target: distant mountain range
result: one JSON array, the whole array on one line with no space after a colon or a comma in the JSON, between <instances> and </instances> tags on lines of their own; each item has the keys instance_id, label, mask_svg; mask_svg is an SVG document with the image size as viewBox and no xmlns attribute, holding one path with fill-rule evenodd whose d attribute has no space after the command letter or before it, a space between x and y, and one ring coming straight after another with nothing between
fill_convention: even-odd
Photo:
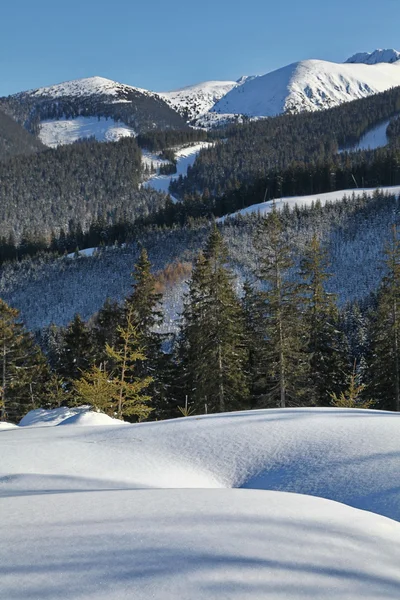
<instances>
[{"instance_id":1,"label":"distant mountain range","mask_svg":"<svg viewBox=\"0 0 400 600\"><path fill-rule=\"evenodd\" d=\"M271 117L282 113L321 110L384 91L392 87L400 86L400 52L393 49L383 50L379 49L371 53L357 53L344 63L336 63L320 60L306 60L297 62L261 76L245 76L237 81L208 81L172 91L158 93L123 84L100 77L80 79L16 94L0 100L0 108L26 129L40 138L44 144L51 146L72 142L84 137L94 137L99 140L115 140L127 135L134 135L156 129L184 129L191 125L209 128L235 121Z\"/></svg>"}]
</instances>

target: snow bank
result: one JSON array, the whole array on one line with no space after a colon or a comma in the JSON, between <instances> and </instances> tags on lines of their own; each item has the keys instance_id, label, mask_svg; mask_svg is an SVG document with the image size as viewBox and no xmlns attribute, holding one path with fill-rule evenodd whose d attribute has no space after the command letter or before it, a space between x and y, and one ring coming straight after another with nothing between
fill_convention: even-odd
<instances>
[{"instance_id":1,"label":"snow bank","mask_svg":"<svg viewBox=\"0 0 400 600\"><path fill-rule=\"evenodd\" d=\"M90 411L90 412L84 411L86 412L80 412L65 419L58 423L58 426L69 426L73 425L78 426L93 426L116 425L127 425L127 423L122 420L113 418L103 413L99 413Z\"/></svg>"},{"instance_id":2,"label":"snow bank","mask_svg":"<svg viewBox=\"0 0 400 600\"><path fill-rule=\"evenodd\" d=\"M0 421L0 431L2 430L13 429L18 427L18 426L12 423L6 422L4 422Z\"/></svg>"},{"instance_id":3,"label":"snow bank","mask_svg":"<svg viewBox=\"0 0 400 600\"><path fill-rule=\"evenodd\" d=\"M261 600L298 600L302 598L317 598L327 600L397 600L400 596L400 524L381 517L321 499L283 493L242 490L106 490L97 492L30 495L2 499L0 555L1 572L0 597L9 600L75 600L92 599L101 600L175 600L179 598L194 600Z\"/></svg>"},{"instance_id":4,"label":"snow bank","mask_svg":"<svg viewBox=\"0 0 400 600\"><path fill-rule=\"evenodd\" d=\"M20 427L35 427L54 426L71 417L84 414L91 410L91 406L82 406L78 407L62 407L55 409L37 409L29 411L22 419L19 424Z\"/></svg>"},{"instance_id":5,"label":"snow bank","mask_svg":"<svg viewBox=\"0 0 400 600\"><path fill-rule=\"evenodd\" d=\"M18 428L0 440L0 476L19 476L18 480L9 480L3 491L43 489L43 479L35 483L35 476L72 478L70 484L75 490L88 479L96 480L96 487L175 488L250 488L286 491L322 497L381 514L400 521L400 489L395 478L400 468L400 415L386 412L333 409L307 409L265 410L186 418L145 424L96 427L43 427L43 424L56 424L71 416L88 411L83 407L79 409L56 409L54 417L47 411L30 413L21 423L35 426ZM12 438L15 442L12 453L2 443L9 444ZM29 482L22 481L25 474L30 476Z\"/></svg>"},{"instance_id":6,"label":"snow bank","mask_svg":"<svg viewBox=\"0 0 400 600\"><path fill-rule=\"evenodd\" d=\"M310 206L318 201L320 202L322 206L328 202L335 202L342 201L344 197L351 198L352 196L359 197L365 194L371 197L377 191L384 193L398 195L400 194L400 186L386 186L378 188L366 188L348 189L331 192L312 195L287 197L268 201L252 205L236 212L217 219L217 222L223 222L228 218L234 218L239 215L246 215L256 213L263 215L267 214L272 211L274 203L277 209L280 210L287 204L291 209L297 206L301 207L306 206Z\"/></svg>"}]
</instances>

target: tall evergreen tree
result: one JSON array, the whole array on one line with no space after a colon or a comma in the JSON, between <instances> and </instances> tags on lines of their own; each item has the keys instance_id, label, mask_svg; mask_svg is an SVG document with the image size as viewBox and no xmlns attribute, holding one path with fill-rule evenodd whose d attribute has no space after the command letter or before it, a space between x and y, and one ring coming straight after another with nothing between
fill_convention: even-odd
<instances>
[{"instance_id":1,"label":"tall evergreen tree","mask_svg":"<svg viewBox=\"0 0 400 600\"><path fill-rule=\"evenodd\" d=\"M303 310L299 285L292 281L290 273L294 266L291 249L286 240L278 213L275 208L262 223L255 240L255 244L259 254L259 263L258 276L263 287L259 304L260 318L263 320L266 344L265 368L267 384L265 389L267 403L284 408L290 404L303 404L308 370L308 361L306 352L307 338L302 316Z\"/></svg>"},{"instance_id":2,"label":"tall evergreen tree","mask_svg":"<svg viewBox=\"0 0 400 600\"><path fill-rule=\"evenodd\" d=\"M378 401L381 408L400 411L400 242L396 227L393 226L391 239L386 249L386 258L385 262L387 271L378 294L378 305L375 318L372 327L372 334L371 385L370 390L373 394L374 400Z\"/></svg>"},{"instance_id":3,"label":"tall evergreen tree","mask_svg":"<svg viewBox=\"0 0 400 600\"><path fill-rule=\"evenodd\" d=\"M207 242L204 253L200 253L194 268L184 311L184 319L181 334L181 346L182 368L185 376L184 385L185 394L189 396L189 403L196 406L202 412L205 404L210 412L231 410L246 407L248 396L247 369L247 352L245 346L244 315L234 289L233 276L227 268L227 251L220 233L214 228Z\"/></svg>"},{"instance_id":4,"label":"tall evergreen tree","mask_svg":"<svg viewBox=\"0 0 400 600\"><path fill-rule=\"evenodd\" d=\"M91 333L79 314L76 314L72 321L65 330L63 338L63 346L60 361L59 372L62 377L64 377L67 383L79 378L81 373L89 369L93 361L94 355L94 347Z\"/></svg>"},{"instance_id":5,"label":"tall evergreen tree","mask_svg":"<svg viewBox=\"0 0 400 600\"><path fill-rule=\"evenodd\" d=\"M26 331L19 319L19 311L8 306L4 301L0 299L0 358L1 362L0 371L0 420L11 419L17 421L29 410L41 406L44 399L45 386L50 376L46 361L41 351L35 343L32 335Z\"/></svg>"},{"instance_id":6,"label":"tall evergreen tree","mask_svg":"<svg viewBox=\"0 0 400 600\"><path fill-rule=\"evenodd\" d=\"M335 297L327 292L325 286L330 277L328 270L328 253L322 246L315 234L306 248L301 264L301 275L304 281L303 286L305 305L305 311L304 316L308 334L307 350L309 355L310 374L309 385L309 401L313 404L325 406L329 405L332 393L338 394L346 382L347 360L347 341L339 326L339 315Z\"/></svg>"}]
</instances>

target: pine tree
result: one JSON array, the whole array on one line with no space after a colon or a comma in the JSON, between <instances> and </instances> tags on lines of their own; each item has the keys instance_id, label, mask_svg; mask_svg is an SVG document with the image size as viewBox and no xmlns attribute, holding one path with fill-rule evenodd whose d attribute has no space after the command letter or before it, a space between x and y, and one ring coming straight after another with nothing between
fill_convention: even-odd
<instances>
[{"instance_id":1,"label":"pine tree","mask_svg":"<svg viewBox=\"0 0 400 600\"><path fill-rule=\"evenodd\" d=\"M227 259L227 250L218 229L214 228L206 245L204 253L200 253L194 268L184 311L184 319L181 335L181 364L184 375L184 389L191 405L195 405L198 411L203 412L205 404L209 412L232 410L247 406L248 393L247 374L247 352L245 346L245 336L243 312L234 290L233 277L226 267Z\"/></svg>"},{"instance_id":2,"label":"pine tree","mask_svg":"<svg viewBox=\"0 0 400 600\"><path fill-rule=\"evenodd\" d=\"M19 319L19 311L8 306L4 301L0 299L0 358L1 362L0 371L0 420L12 419L16 421L31 409L41 407L44 397L45 385L49 378L49 370L45 359L39 348L35 343L32 335L25 330Z\"/></svg>"},{"instance_id":3,"label":"pine tree","mask_svg":"<svg viewBox=\"0 0 400 600\"><path fill-rule=\"evenodd\" d=\"M291 249L285 238L281 221L275 207L272 213L262 223L255 240L255 244L259 254L259 263L258 276L263 287L260 297L259 312L263 322L266 343L265 368L267 384L265 392L267 403L273 403L284 409L289 404L302 404L305 400L308 365L306 350L307 341L302 316L303 311L299 285L293 282L290 276L294 266Z\"/></svg>"},{"instance_id":4,"label":"pine tree","mask_svg":"<svg viewBox=\"0 0 400 600\"><path fill-rule=\"evenodd\" d=\"M167 397L168 391L168 380L169 357L162 350L162 344L166 337L155 331L163 322L163 316L160 308L162 299L162 295L155 290L156 278L151 272L151 264L147 252L143 247L132 274L133 280L132 292L125 302L125 313L131 312L132 322L136 330L140 346L147 357L145 361L136 360L136 375L140 378L151 377L149 389L155 413L158 418L162 416L168 403Z\"/></svg>"},{"instance_id":5,"label":"pine tree","mask_svg":"<svg viewBox=\"0 0 400 600\"><path fill-rule=\"evenodd\" d=\"M309 399L310 403L324 406L329 405L332 392L339 393L344 383L344 374L346 370L347 346L346 338L339 328L339 314L334 296L326 291L325 286L330 277L328 270L328 252L322 248L319 239L314 235L305 250L304 256L301 262L301 275L304 281L302 288L304 294L305 308L305 322L308 334L307 350L310 362Z\"/></svg>"},{"instance_id":6,"label":"pine tree","mask_svg":"<svg viewBox=\"0 0 400 600\"><path fill-rule=\"evenodd\" d=\"M94 353L93 341L91 333L79 314L76 314L72 321L65 330L63 338L63 347L60 359L59 374L66 379L67 387L70 387L70 382L79 378L81 373L88 370L93 363Z\"/></svg>"},{"instance_id":7,"label":"pine tree","mask_svg":"<svg viewBox=\"0 0 400 600\"><path fill-rule=\"evenodd\" d=\"M242 305L244 314L246 338L246 346L248 354L249 368L249 377L250 397L253 405L256 406L262 404L262 400L267 385L265 368L266 360L266 349L264 325L260 309L260 293L247 280L243 287L243 292Z\"/></svg>"},{"instance_id":8,"label":"pine tree","mask_svg":"<svg viewBox=\"0 0 400 600\"><path fill-rule=\"evenodd\" d=\"M365 400L362 396L367 386L360 382L360 378L357 372L357 365L355 360L352 373L347 379L348 388L338 395L334 392L330 393L331 400L331 405L338 408L354 408L367 409L373 406L374 402L370 400Z\"/></svg>"},{"instance_id":9,"label":"pine tree","mask_svg":"<svg viewBox=\"0 0 400 600\"><path fill-rule=\"evenodd\" d=\"M387 271L378 294L378 306L372 327L371 344L372 348L371 371L372 389L375 400L379 402L380 407L393 410L400 411L400 243L395 225L393 226L391 239L386 249L386 258L385 262Z\"/></svg>"}]
</instances>

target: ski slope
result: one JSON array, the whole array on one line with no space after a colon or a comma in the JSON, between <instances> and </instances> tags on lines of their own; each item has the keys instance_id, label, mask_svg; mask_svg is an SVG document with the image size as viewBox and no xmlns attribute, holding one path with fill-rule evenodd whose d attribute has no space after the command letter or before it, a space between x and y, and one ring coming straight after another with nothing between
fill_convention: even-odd
<instances>
[{"instance_id":1,"label":"ski slope","mask_svg":"<svg viewBox=\"0 0 400 600\"><path fill-rule=\"evenodd\" d=\"M387 129L391 119L387 119L374 127L368 131L362 136L357 144L353 146L341 149L340 152L350 151L365 150L373 150L385 146L389 143L389 139L387 135Z\"/></svg>"},{"instance_id":2,"label":"ski slope","mask_svg":"<svg viewBox=\"0 0 400 600\"><path fill-rule=\"evenodd\" d=\"M398 195L400 194L400 186L386 186L378 188L366 188L348 189L312 195L287 197L277 199L255 204L228 215L218 218L216 222L224 222L226 219L235 218L240 215L242 216L256 213L261 216L267 214L273 210L274 204L277 210L281 210L286 205L293 209L296 206L302 207L314 205L318 200L322 206L328 202L335 202L343 200L345 196L348 198L359 197L364 194L370 196L378 190L384 193Z\"/></svg>"},{"instance_id":3,"label":"ski slope","mask_svg":"<svg viewBox=\"0 0 400 600\"><path fill-rule=\"evenodd\" d=\"M9 600L87 600L147 600L204 599L297 600L302 597L329 600L398 600L400 593L400 492L397 481L400 467L400 414L342 409L287 409L221 414L134 425L122 423L82 408L31 411L18 427L0 427L0 571L0 597Z\"/></svg>"},{"instance_id":4,"label":"ski slope","mask_svg":"<svg viewBox=\"0 0 400 600\"><path fill-rule=\"evenodd\" d=\"M187 175L188 168L193 165L200 151L204 148L210 147L213 144L209 142L201 142L188 147L178 149L175 154L177 161L177 172L172 175L162 175L158 174L153 176L143 183L143 187L150 187L156 190L156 191L168 194L169 186L172 181L179 178L180 174L183 177ZM171 197L174 201L178 200L172 196ZM158 166L156 162L152 163L157 167Z\"/></svg>"},{"instance_id":5,"label":"ski slope","mask_svg":"<svg viewBox=\"0 0 400 600\"><path fill-rule=\"evenodd\" d=\"M124 137L132 137L136 135L135 130L121 122L116 122L113 118L97 117L78 117L73 119L47 120L41 122L40 127L39 137L42 143L52 148L62 145L71 144L79 140L90 138L94 138L98 141L103 142L114 142L119 140Z\"/></svg>"}]
</instances>

